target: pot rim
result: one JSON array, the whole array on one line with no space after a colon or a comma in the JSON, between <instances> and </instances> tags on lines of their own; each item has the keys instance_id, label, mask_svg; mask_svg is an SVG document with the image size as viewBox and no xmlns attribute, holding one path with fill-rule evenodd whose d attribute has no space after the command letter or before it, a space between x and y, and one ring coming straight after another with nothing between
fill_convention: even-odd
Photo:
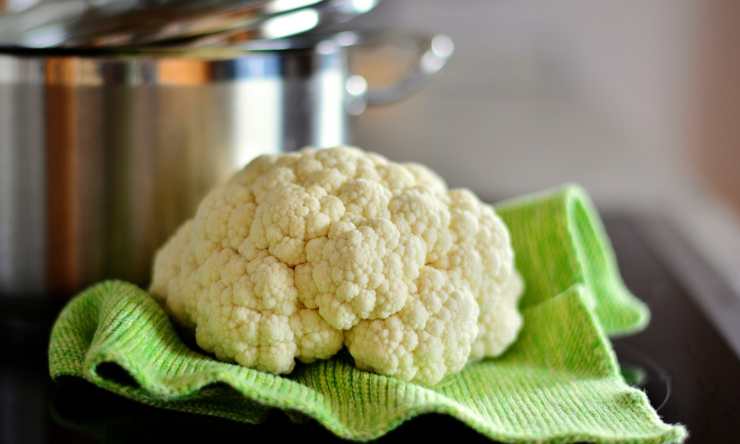
<instances>
[{"instance_id":1,"label":"pot rim","mask_svg":"<svg viewBox=\"0 0 740 444\"><path fill-rule=\"evenodd\" d=\"M230 59L243 57L249 55L262 55L280 52L312 52L316 49L310 46L300 47L282 47L277 44L273 47L266 46L258 48L251 48L247 46L218 46L208 47L164 46L155 46L108 48L83 47L79 48L60 47L56 48L33 48L10 46L0 46L0 57L35 58L69 58L92 59L131 59L158 58L217 59Z\"/></svg>"}]
</instances>

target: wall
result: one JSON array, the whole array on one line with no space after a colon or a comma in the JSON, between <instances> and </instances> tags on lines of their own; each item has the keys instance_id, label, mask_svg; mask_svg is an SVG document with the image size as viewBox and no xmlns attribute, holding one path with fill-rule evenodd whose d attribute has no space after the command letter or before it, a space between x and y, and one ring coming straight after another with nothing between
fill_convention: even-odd
<instances>
[{"instance_id":1,"label":"wall","mask_svg":"<svg viewBox=\"0 0 740 444\"><path fill-rule=\"evenodd\" d=\"M685 186L688 169L683 154L686 148L684 114L688 98L694 26L691 0L603 1L565 0L553 2L482 0L458 2L435 0L387 0L376 13L373 21L403 28L425 29L447 33L455 39L457 51L451 65L423 93L397 106L370 111L358 121L356 142L397 159L421 159L445 175L452 184L471 187L486 195L506 195L524 192L570 181L582 182L605 205L651 206L674 194L675 188Z\"/></svg>"}]
</instances>

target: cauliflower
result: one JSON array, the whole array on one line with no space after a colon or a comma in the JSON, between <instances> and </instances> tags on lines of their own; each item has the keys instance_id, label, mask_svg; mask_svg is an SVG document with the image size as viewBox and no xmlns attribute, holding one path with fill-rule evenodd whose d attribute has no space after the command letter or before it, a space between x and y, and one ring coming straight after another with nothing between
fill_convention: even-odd
<instances>
[{"instance_id":1,"label":"cauliflower","mask_svg":"<svg viewBox=\"0 0 740 444\"><path fill-rule=\"evenodd\" d=\"M471 289L456 277L430 266L423 266L418 281L418 294L398 312L384 319L362 321L346 333L346 344L358 367L371 369L406 380L415 380L428 383L437 382L448 374L461 370L468 360L472 345L479 331L478 321L479 309Z\"/></svg>"},{"instance_id":2,"label":"cauliflower","mask_svg":"<svg viewBox=\"0 0 740 444\"><path fill-rule=\"evenodd\" d=\"M507 228L491 207L466 190L450 190L437 175L419 164L396 164L380 156L348 146L321 150L309 149L290 154L261 156L205 197L192 220L187 221L156 254L150 291L179 323L194 330L198 345L221 359L273 373L290 373L296 361L307 362L333 357L345 344L358 367L431 386L471 361L499 355L514 341L522 323L517 307L523 284L514 266L514 257Z\"/></svg>"}]
</instances>

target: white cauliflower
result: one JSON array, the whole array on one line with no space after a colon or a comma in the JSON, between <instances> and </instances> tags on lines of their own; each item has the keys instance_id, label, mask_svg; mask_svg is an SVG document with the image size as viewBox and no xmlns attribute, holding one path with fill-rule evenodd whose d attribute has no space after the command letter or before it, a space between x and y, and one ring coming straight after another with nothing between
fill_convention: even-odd
<instances>
[{"instance_id":1,"label":"white cauliflower","mask_svg":"<svg viewBox=\"0 0 740 444\"><path fill-rule=\"evenodd\" d=\"M360 368L367 368L403 379L433 384L448 374L461 370L468 361L472 345L479 331L478 321L479 311L476 300L469 287L463 283L453 274L428 266L423 266L417 284L417 294L398 312L384 319L374 320L364 320L346 333L346 345Z\"/></svg>"},{"instance_id":2,"label":"white cauliflower","mask_svg":"<svg viewBox=\"0 0 740 444\"><path fill-rule=\"evenodd\" d=\"M193 219L185 223L156 255L151 290L180 324L194 329L198 345L222 359L274 373L290 373L297 359L304 362L330 358L346 345L358 367L430 385L461 369L469 361L501 354L514 340L522 324L517 305L523 284L516 270L508 231L491 206L483 203L467 190L449 190L439 177L421 165L392 163L383 157L354 148L340 147L322 150L306 149L298 153L260 156L203 200Z\"/></svg>"}]
</instances>

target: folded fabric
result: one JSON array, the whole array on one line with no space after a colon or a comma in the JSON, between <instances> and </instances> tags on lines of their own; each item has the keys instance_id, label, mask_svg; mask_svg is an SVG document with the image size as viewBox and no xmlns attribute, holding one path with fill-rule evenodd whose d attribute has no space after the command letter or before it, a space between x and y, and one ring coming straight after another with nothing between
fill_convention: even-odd
<instances>
[{"instance_id":1,"label":"folded fabric","mask_svg":"<svg viewBox=\"0 0 740 444\"><path fill-rule=\"evenodd\" d=\"M649 321L649 309L627 290L619 273L612 247L599 216L586 192L580 186L570 185L503 202L496 206L496 210L510 229L518 267L526 283L525 293L522 298L521 307L530 307L557 295L576 284L582 284L591 290L586 299L589 306L594 309L601 325L609 335L623 335L644 329Z\"/></svg>"},{"instance_id":2,"label":"folded fabric","mask_svg":"<svg viewBox=\"0 0 740 444\"><path fill-rule=\"evenodd\" d=\"M498 208L510 228L520 267L528 288L523 300L524 327L516 343L502 358L475 363L431 388L355 369L346 353L327 361L299 366L288 376L274 375L219 361L189 348L180 338L166 314L150 295L133 285L115 281L98 284L73 299L61 313L53 329L49 351L51 377L79 376L101 387L137 401L162 408L221 417L252 423L261 422L272 407L309 416L340 437L357 440L378 438L414 416L433 412L451 415L491 439L508 442L555 442L662 443L682 441L687 434L683 427L664 424L652 408L645 394L624 383L605 331L623 333L642 328L647 321L647 308L625 290L616 271L613 255L597 216L581 189L572 187L507 203Z\"/></svg>"}]
</instances>

